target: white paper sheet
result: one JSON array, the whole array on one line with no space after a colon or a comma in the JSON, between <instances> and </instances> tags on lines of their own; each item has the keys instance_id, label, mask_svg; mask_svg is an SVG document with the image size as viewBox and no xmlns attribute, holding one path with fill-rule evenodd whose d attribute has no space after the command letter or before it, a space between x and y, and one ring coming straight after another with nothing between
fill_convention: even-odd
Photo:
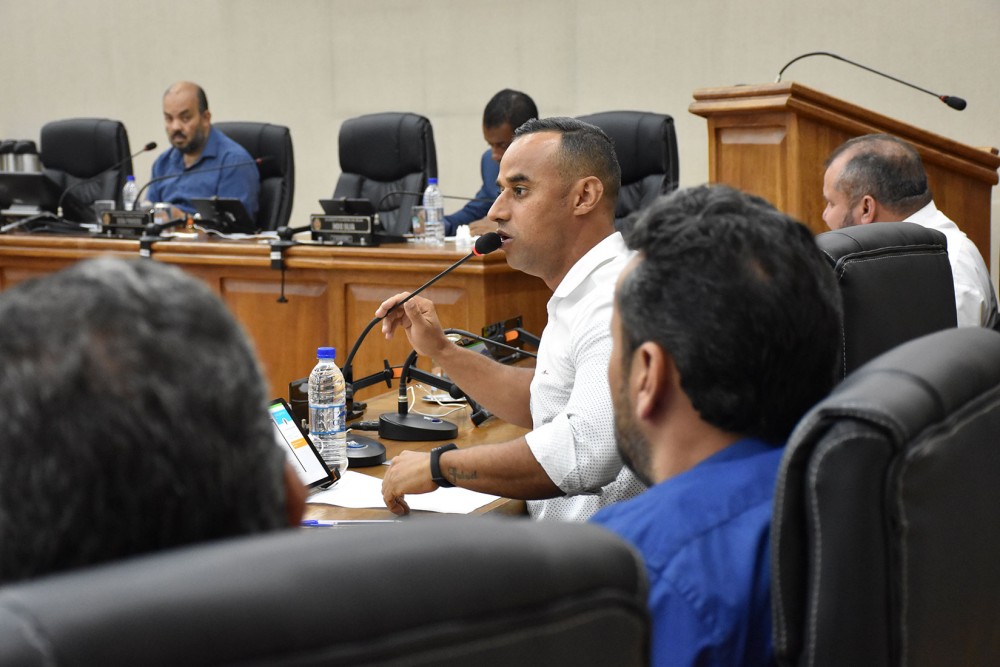
<instances>
[{"instance_id":1,"label":"white paper sheet","mask_svg":"<svg viewBox=\"0 0 1000 667\"><path fill-rule=\"evenodd\" d=\"M353 471L348 470L334 488L320 492L307 498L309 503L318 503L350 508L385 508L381 491L381 479ZM451 488L439 488L430 493L406 495L406 500L411 509L447 513L467 514L499 498L497 496L455 487Z\"/></svg>"}]
</instances>

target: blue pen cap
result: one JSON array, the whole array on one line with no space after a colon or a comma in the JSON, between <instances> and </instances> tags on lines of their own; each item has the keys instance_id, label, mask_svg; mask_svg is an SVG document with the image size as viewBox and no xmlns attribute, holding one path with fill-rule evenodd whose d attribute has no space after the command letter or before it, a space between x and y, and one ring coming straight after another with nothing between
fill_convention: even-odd
<instances>
[{"instance_id":1,"label":"blue pen cap","mask_svg":"<svg viewBox=\"0 0 1000 667\"><path fill-rule=\"evenodd\" d=\"M336 355L336 347L318 347L317 352L317 359L335 359Z\"/></svg>"}]
</instances>

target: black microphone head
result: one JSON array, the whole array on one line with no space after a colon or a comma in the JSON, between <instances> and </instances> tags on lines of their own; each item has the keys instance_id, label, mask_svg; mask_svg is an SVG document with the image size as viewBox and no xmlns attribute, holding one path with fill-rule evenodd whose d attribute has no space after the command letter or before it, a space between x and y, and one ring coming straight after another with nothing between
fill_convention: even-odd
<instances>
[{"instance_id":1,"label":"black microphone head","mask_svg":"<svg viewBox=\"0 0 1000 667\"><path fill-rule=\"evenodd\" d=\"M151 141L144 146L143 150L146 151L151 151L157 148L157 144L155 141Z\"/></svg>"},{"instance_id":2,"label":"black microphone head","mask_svg":"<svg viewBox=\"0 0 1000 667\"><path fill-rule=\"evenodd\" d=\"M951 108L958 110L964 110L968 104L963 98L952 96L944 95L939 98Z\"/></svg>"},{"instance_id":3,"label":"black microphone head","mask_svg":"<svg viewBox=\"0 0 1000 667\"><path fill-rule=\"evenodd\" d=\"M502 244L502 240L499 234L495 232L488 232L482 235L476 240L473 251L475 255L480 256L490 253L500 248Z\"/></svg>"}]
</instances>

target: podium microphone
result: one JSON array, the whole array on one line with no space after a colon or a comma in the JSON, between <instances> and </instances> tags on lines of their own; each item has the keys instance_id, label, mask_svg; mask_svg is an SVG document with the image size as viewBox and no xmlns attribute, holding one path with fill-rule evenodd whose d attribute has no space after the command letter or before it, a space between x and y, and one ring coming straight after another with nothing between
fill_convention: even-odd
<instances>
[{"instance_id":1,"label":"podium microphone","mask_svg":"<svg viewBox=\"0 0 1000 667\"><path fill-rule=\"evenodd\" d=\"M148 142L143 148L127 157L86 179L76 182L68 187L61 193L57 203L57 209L56 213L59 218L63 218L63 212L62 205L65 198L68 193L76 188L93 181L113 170L119 168L136 157L145 152L154 150L157 146L157 142Z\"/></svg>"},{"instance_id":2,"label":"podium microphone","mask_svg":"<svg viewBox=\"0 0 1000 667\"><path fill-rule=\"evenodd\" d=\"M203 173L219 171L253 165L258 167L265 162L271 159L269 155L257 159L192 170L186 170L178 173L165 175L152 178L144 184L137 194L136 199L137 203L142 201L142 195L150 185L159 182L183 177L189 174L197 173L201 174Z\"/></svg>"},{"instance_id":3,"label":"podium microphone","mask_svg":"<svg viewBox=\"0 0 1000 667\"><path fill-rule=\"evenodd\" d=\"M925 93L934 96L952 108L960 111L966 109L967 103L963 98L947 95L941 95L908 82L853 61L832 53L823 51L817 51L804 54L793 59L787 63L780 70L775 80L776 83L780 82L783 73L790 65L804 58L815 56L826 56L844 62Z\"/></svg>"}]
</instances>

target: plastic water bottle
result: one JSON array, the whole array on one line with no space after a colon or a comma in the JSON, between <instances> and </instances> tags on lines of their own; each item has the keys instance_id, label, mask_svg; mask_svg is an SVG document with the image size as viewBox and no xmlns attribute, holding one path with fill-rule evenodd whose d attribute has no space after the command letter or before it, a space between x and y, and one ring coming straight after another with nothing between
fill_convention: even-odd
<instances>
[{"instance_id":1,"label":"plastic water bottle","mask_svg":"<svg viewBox=\"0 0 1000 667\"><path fill-rule=\"evenodd\" d=\"M425 242L431 245L443 245L445 240L443 198L438 188L437 178L431 177L424 192L422 204L426 207Z\"/></svg>"},{"instance_id":2,"label":"plastic water bottle","mask_svg":"<svg viewBox=\"0 0 1000 667\"><path fill-rule=\"evenodd\" d=\"M134 208L137 195L137 186L133 175L129 175L123 187L122 194L123 206L126 211L132 211Z\"/></svg>"},{"instance_id":3,"label":"plastic water bottle","mask_svg":"<svg viewBox=\"0 0 1000 667\"><path fill-rule=\"evenodd\" d=\"M323 459L331 469L338 468L342 474L348 467L347 446L345 422L345 382L342 373L334 362L336 351L334 347L319 347L317 351L318 362L311 372L309 378L308 393L310 436Z\"/></svg>"}]
</instances>

